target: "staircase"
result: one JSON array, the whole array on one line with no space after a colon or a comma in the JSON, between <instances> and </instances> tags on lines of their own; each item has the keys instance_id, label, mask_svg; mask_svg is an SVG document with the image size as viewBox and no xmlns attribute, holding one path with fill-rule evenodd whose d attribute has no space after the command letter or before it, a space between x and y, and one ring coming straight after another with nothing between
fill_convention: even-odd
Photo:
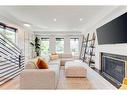
<instances>
[{"instance_id":1,"label":"staircase","mask_svg":"<svg viewBox=\"0 0 127 95\"><path fill-rule=\"evenodd\" d=\"M7 39L4 35L0 34L0 85L19 75L20 73L24 68L24 57L22 51L13 43Z\"/></svg>"}]
</instances>

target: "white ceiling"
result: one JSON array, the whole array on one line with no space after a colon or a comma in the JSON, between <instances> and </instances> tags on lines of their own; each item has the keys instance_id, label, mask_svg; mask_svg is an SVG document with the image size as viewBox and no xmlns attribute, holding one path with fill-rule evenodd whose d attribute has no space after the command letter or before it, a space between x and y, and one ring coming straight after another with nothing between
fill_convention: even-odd
<instances>
[{"instance_id":1,"label":"white ceiling","mask_svg":"<svg viewBox=\"0 0 127 95\"><path fill-rule=\"evenodd\" d=\"M117 7L115 6L0 6L0 9L3 15L7 17L5 18L11 19L20 25L23 26L24 23L27 23L31 25L30 29L33 31L79 31L90 23L96 17L100 18L98 17L105 14L103 13L109 12L115 9ZM56 22L53 21L54 18L56 18ZM84 20L80 21L80 19L81 18Z\"/></svg>"}]
</instances>

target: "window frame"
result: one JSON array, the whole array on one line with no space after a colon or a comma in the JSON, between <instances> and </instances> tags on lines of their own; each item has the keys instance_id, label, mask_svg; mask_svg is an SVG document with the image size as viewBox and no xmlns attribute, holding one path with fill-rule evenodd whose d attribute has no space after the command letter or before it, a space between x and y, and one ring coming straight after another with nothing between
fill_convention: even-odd
<instances>
[{"instance_id":1,"label":"window frame","mask_svg":"<svg viewBox=\"0 0 127 95\"><path fill-rule=\"evenodd\" d=\"M71 53L79 53L79 38L78 37L76 38L70 38L70 49ZM74 39L75 42L77 38L78 41L78 51L73 52L71 46L71 39Z\"/></svg>"},{"instance_id":2,"label":"window frame","mask_svg":"<svg viewBox=\"0 0 127 95\"><path fill-rule=\"evenodd\" d=\"M44 38L41 38L41 44L42 42L43 41L48 41L49 43L49 44L48 48L49 46L48 51L47 53L51 52L50 51L49 48L50 50L50 38L46 37L42 37ZM49 40L42 40L44 39L48 39Z\"/></svg>"},{"instance_id":3,"label":"window frame","mask_svg":"<svg viewBox=\"0 0 127 95\"><path fill-rule=\"evenodd\" d=\"M55 48L56 53L64 53L64 44L65 44L64 39L63 37L60 38L60 37L56 38L56 44L58 40L57 39L63 39L61 41L63 41L63 51L61 51L59 52L59 51L58 52L56 48L57 48L57 46ZM60 41L60 40L59 40Z\"/></svg>"},{"instance_id":4,"label":"window frame","mask_svg":"<svg viewBox=\"0 0 127 95\"><path fill-rule=\"evenodd\" d=\"M18 29L10 26L8 26L5 24L0 22L0 28L4 29L3 30L2 34L6 36L6 30L13 30L10 32L14 32L15 36L14 34L15 37L14 40L15 38L14 42L12 41L14 43L16 43L16 33Z\"/></svg>"}]
</instances>

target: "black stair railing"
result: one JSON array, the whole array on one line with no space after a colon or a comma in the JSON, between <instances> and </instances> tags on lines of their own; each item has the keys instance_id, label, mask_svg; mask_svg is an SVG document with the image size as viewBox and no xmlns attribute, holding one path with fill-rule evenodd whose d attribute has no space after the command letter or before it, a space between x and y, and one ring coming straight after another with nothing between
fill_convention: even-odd
<instances>
[{"instance_id":1,"label":"black stair railing","mask_svg":"<svg viewBox=\"0 0 127 95\"><path fill-rule=\"evenodd\" d=\"M14 43L9 40L8 39L8 38L0 33L0 84L2 84L7 81L15 77L20 74L20 73L24 68L24 63L25 57L24 57L22 52Z\"/></svg>"}]
</instances>

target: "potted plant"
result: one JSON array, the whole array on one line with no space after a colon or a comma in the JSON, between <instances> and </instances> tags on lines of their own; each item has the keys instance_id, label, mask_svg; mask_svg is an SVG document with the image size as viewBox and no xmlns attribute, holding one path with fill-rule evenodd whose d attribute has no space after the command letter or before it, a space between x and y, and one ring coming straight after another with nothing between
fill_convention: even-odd
<instances>
[{"instance_id":1,"label":"potted plant","mask_svg":"<svg viewBox=\"0 0 127 95\"><path fill-rule=\"evenodd\" d=\"M37 36L35 39L35 51L37 56L40 56L40 40Z\"/></svg>"},{"instance_id":2,"label":"potted plant","mask_svg":"<svg viewBox=\"0 0 127 95\"><path fill-rule=\"evenodd\" d=\"M32 42L29 43L33 46L31 47L34 47L34 51L36 52L36 56L40 56L40 40L37 36L34 41L34 43Z\"/></svg>"}]
</instances>

